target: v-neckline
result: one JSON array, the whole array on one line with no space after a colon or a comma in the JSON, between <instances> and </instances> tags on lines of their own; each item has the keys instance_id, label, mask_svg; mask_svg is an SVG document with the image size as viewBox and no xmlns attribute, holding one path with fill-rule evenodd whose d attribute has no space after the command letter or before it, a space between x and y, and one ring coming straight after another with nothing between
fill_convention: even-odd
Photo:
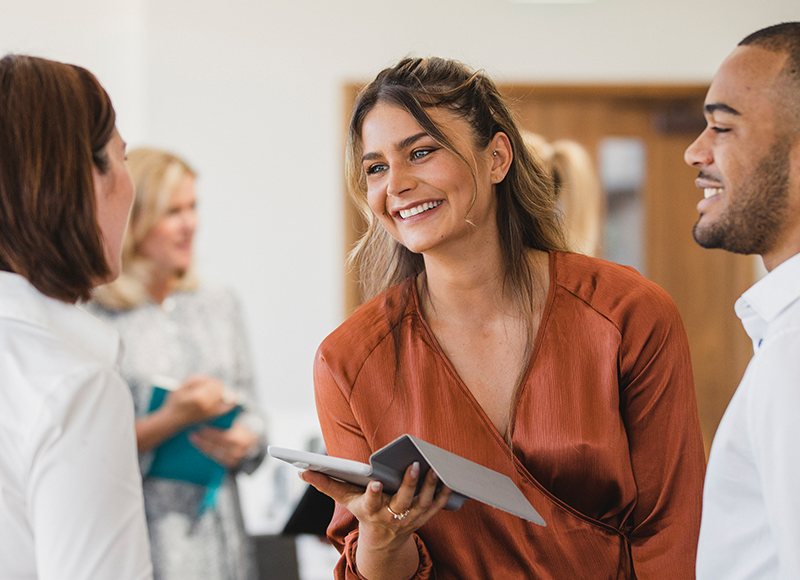
<instances>
[{"instance_id":1,"label":"v-neckline","mask_svg":"<svg viewBox=\"0 0 800 580\"><path fill-rule=\"evenodd\" d=\"M542 311L538 329L534 341L530 356L511 405L508 427L512 435L510 440L513 440L514 427L519 403L523 396L525 388L539 353L553 306L556 286L556 269L557 252L550 250L548 254L548 270L549 276L547 296ZM438 354L454 377L462 391L479 411L486 424L490 427L492 432L505 448L508 448L507 439L497 428L486 411L466 384L444 351L423 314L417 288L417 275L410 279L414 310L421 323L426 335Z\"/></svg>"}]
</instances>

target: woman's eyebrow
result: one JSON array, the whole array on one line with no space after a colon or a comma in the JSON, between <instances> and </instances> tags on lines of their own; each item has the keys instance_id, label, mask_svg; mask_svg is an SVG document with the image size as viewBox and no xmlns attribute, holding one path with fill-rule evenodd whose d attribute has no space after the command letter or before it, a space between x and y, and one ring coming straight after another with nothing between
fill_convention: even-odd
<instances>
[{"instance_id":1,"label":"woman's eyebrow","mask_svg":"<svg viewBox=\"0 0 800 580\"><path fill-rule=\"evenodd\" d=\"M406 138L399 142L396 146L396 150L401 150L411 145L419 139L428 135L425 131L419 133Z\"/></svg>"},{"instance_id":2,"label":"woman's eyebrow","mask_svg":"<svg viewBox=\"0 0 800 580\"><path fill-rule=\"evenodd\" d=\"M400 151L411 145L419 139L428 135L425 131L416 134L408 137L402 140L395 145L396 150ZM375 152L367 152L362 157L362 162L377 159L381 157L379 153Z\"/></svg>"}]
</instances>

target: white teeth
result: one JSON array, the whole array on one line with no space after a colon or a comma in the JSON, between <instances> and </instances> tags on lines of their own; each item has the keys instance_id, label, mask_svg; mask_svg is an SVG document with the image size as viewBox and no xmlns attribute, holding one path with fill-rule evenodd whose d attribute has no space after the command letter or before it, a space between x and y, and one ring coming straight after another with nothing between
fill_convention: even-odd
<instances>
[{"instance_id":1,"label":"white teeth","mask_svg":"<svg viewBox=\"0 0 800 580\"><path fill-rule=\"evenodd\" d=\"M704 188L704 197L707 198L711 197L722 192L722 188Z\"/></svg>"},{"instance_id":2,"label":"white teeth","mask_svg":"<svg viewBox=\"0 0 800 580\"><path fill-rule=\"evenodd\" d=\"M439 201L426 202L415 207L408 209L404 210L400 210L399 213L402 219L406 219L413 216L428 210L439 206L442 202L442 200L437 200Z\"/></svg>"}]
</instances>

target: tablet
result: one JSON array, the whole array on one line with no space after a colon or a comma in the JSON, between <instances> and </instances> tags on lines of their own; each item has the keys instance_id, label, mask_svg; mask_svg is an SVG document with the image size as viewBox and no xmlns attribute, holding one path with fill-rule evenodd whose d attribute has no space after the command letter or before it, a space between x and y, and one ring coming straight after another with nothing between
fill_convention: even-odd
<instances>
[{"instance_id":1,"label":"tablet","mask_svg":"<svg viewBox=\"0 0 800 580\"><path fill-rule=\"evenodd\" d=\"M335 479L365 488L372 481L380 481L383 485L383 493L393 494L400 488L407 469L413 462L418 462L420 469L417 492L421 489L428 471L433 470L439 478L439 485L446 485L452 491L444 509L457 511L465 501L471 498L540 525L545 525L544 521L510 477L405 433L369 456L369 464L320 454L269 446L268 453L301 469L316 471Z\"/></svg>"},{"instance_id":2,"label":"tablet","mask_svg":"<svg viewBox=\"0 0 800 580\"><path fill-rule=\"evenodd\" d=\"M269 455L275 458L286 462L300 469L319 472L338 480L366 488L369 482L377 479L371 475L373 471L370 465L350 460L333 457L327 455L285 448L269 445L268 450Z\"/></svg>"}]
</instances>

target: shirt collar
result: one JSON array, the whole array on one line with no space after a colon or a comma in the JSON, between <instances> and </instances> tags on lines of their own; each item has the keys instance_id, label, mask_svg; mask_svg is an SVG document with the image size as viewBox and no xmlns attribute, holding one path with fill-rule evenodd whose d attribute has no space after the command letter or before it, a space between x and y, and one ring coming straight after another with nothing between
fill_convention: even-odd
<instances>
[{"instance_id":1,"label":"shirt collar","mask_svg":"<svg viewBox=\"0 0 800 580\"><path fill-rule=\"evenodd\" d=\"M757 282L740 297L735 304L735 311L753 342L756 350L769 324L782 312L800 297L800 253L781 263L763 278Z\"/></svg>"},{"instance_id":2,"label":"shirt collar","mask_svg":"<svg viewBox=\"0 0 800 580\"><path fill-rule=\"evenodd\" d=\"M43 295L24 276L0 270L0 318L13 319L45 328L60 337L72 346L85 352L90 356L112 365L118 365L121 355L120 339L117 331L77 306Z\"/></svg>"}]
</instances>

